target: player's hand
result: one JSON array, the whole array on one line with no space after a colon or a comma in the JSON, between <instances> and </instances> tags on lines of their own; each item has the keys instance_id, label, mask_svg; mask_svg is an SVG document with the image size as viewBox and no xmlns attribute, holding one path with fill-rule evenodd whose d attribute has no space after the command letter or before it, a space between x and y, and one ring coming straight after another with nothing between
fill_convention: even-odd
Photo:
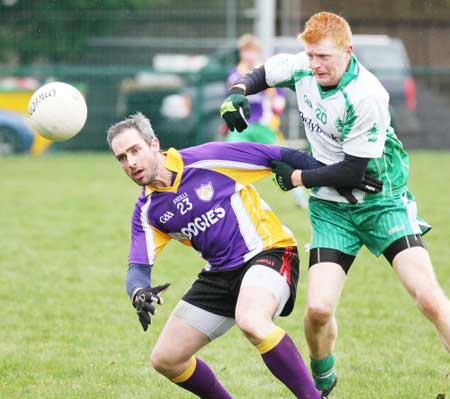
<instances>
[{"instance_id":1,"label":"player's hand","mask_svg":"<svg viewBox=\"0 0 450 399\"><path fill-rule=\"evenodd\" d=\"M363 179L359 185L356 188L369 193L378 193L382 191L383 187L383 183L382 181L375 178L369 174L365 172Z\"/></svg>"},{"instance_id":2,"label":"player's hand","mask_svg":"<svg viewBox=\"0 0 450 399\"><path fill-rule=\"evenodd\" d=\"M228 93L227 97L220 107L220 114L226 123L230 131L233 131L235 129L239 132L244 131L248 126L246 119L250 117L250 105L248 100L241 88L232 88Z\"/></svg>"},{"instance_id":3,"label":"player's hand","mask_svg":"<svg viewBox=\"0 0 450 399\"><path fill-rule=\"evenodd\" d=\"M352 193L353 188L347 188L339 187L341 188L336 187L337 192L342 196L346 198L348 202L354 205L358 203L358 201L357 199Z\"/></svg>"},{"instance_id":4,"label":"player's hand","mask_svg":"<svg viewBox=\"0 0 450 399\"><path fill-rule=\"evenodd\" d=\"M366 192L375 194L380 192L383 188L383 182L373 177L366 172L361 182L356 187L352 188L336 188L337 192L341 195L346 198L349 203L353 204L357 204L358 200L356 198L352 193L352 190L355 188Z\"/></svg>"},{"instance_id":5,"label":"player's hand","mask_svg":"<svg viewBox=\"0 0 450 399\"><path fill-rule=\"evenodd\" d=\"M271 160L270 164L273 174L273 180L279 188L283 191L288 191L296 187L292 183L292 174L295 170L292 166L287 163L281 161Z\"/></svg>"},{"instance_id":6,"label":"player's hand","mask_svg":"<svg viewBox=\"0 0 450 399\"><path fill-rule=\"evenodd\" d=\"M161 293L167 289L170 285L170 283L166 283L155 287L140 289L134 294L132 301L133 305L136 309L138 316L140 322L144 330L147 331L148 327L151 323L151 315L153 316L155 313L155 307L152 303L163 304L163 300L160 296Z\"/></svg>"}]
</instances>

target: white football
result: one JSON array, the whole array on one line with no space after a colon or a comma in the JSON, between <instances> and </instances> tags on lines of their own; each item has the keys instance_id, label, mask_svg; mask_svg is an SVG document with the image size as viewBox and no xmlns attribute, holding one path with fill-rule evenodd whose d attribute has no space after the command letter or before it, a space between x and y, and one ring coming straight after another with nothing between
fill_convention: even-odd
<instances>
[{"instance_id":1,"label":"white football","mask_svg":"<svg viewBox=\"0 0 450 399\"><path fill-rule=\"evenodd\" d=\"M43 136L53 141L62 141L67 140L79 133L85 124L87 117L87 108L85 100L83 96L78 89L66 83L58 82L52 82L41 87L34 93L29 102L28 109L28 114L32 127Z\"/></svg>"}]
</instances>

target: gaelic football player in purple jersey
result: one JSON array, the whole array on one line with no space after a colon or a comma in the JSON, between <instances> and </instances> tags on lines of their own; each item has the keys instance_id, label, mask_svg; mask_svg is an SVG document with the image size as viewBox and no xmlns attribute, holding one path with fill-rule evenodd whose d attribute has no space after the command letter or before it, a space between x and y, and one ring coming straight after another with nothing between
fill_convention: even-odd
<instances>
[{"instance_id":1,"label":"gaelic football player in purple jersey","mask_svg":"<svg viewBox=\"0 0 450 399\"><path fill-rule=\"evenodd\" d=\"M236 324L258 351L269 370L299 398L320 398L301 356L291 339L284 330L274 324L274 318L290 315L294 305L299 274L299 261L294 236L279 220L250 184L271 174L270 161L294 157L306 170L322 165L306 153L277 146L248 143L210 143L178 151L172 148L166 152L162 152L149 120L140 112L110 127L108 131L108 143L114 155L128 176L143 189L136 203L131 222L131 241L126 287L143 328L147 330L154 312L154 303L162 304L161 293L169 284L151 288L151 269L160 252L172 238L199 251L206 262L197 279L173 310L151 354L151 363L155 369L176 384L202 398L232 398L210 368L194 355L204 346L227 331Z\"/></svg>"}]
</instances>

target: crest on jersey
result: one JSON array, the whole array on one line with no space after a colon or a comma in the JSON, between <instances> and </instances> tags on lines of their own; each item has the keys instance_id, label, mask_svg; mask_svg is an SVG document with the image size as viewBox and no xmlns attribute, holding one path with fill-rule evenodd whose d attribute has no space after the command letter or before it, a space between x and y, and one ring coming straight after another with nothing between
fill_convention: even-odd
<instances>
[{"instance_id":1,"label":"crest on jersey","mask_svg":"<svg viewBox=\"0 0 450 399\"><path fill-rule=\"evenodd\" d=\"M210 202L213 197L214 193L214 189L212 184L213 183L209 182L206 184L201 184L199 188L195 188L195 191L199 199L205 202Z\"/></svg>"}]
</instances>

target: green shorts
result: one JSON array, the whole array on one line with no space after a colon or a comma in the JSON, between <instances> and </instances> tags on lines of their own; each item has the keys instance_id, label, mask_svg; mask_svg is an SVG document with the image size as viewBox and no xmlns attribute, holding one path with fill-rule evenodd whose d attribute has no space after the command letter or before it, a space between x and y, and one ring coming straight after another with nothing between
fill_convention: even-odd
<instances>
[{"instance_id":1,"label":"green shorts","mask_svg":"<svg viewBox=\"0 0 450 399\"><path fill-rule=\"evenodd\" d=\"M413 196L410 192L406 191L392 198L385 198L378 201L354 205L346 203L340 203L318 199L314 197L310 197L309 208L310 217L312 228L312 239L310 248L328 248L335 249L349 255L356 256L363 244L376 256L380 256L387 247L398 239L408 235L417 234L423 235L432 228L426 222L417 216L417 207Z\"/></svg>"},{"instance_id":2,"label":"green shorts","mask_svg":"<svg viewBox=\"0 0 450 399\"><path fill-rule=\"evenodd\" d=\"M240 133L236 131L229 131L226 137L226 141L231 142L254 142L264 144L275 144L277 137L276 133L268 127L258 123L254 123L249 125L244 131Z\"/></svg>"}]
</instances>

